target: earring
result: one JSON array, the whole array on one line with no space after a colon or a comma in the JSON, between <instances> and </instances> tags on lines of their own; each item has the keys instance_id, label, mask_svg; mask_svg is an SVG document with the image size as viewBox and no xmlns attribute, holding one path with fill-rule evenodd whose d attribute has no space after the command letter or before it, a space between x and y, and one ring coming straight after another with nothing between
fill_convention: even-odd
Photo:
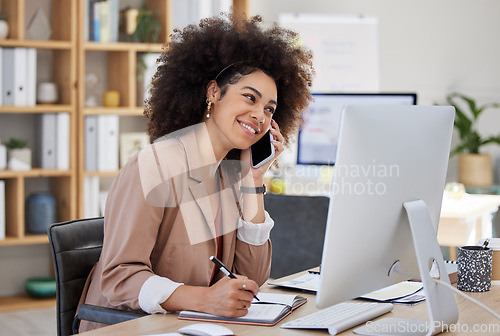
<instances>
[{"instance_id":1,"label":"earring","mask_svg":"<svg viewBox=\"0 0 500 336\"><path fill-rule=\"evenodd\" d=\"M207 106L207 112L206 117L207 119L211 117L210 116L212 106L212 102L208 99L206 100Z\"/></svg>"}]
</instances>

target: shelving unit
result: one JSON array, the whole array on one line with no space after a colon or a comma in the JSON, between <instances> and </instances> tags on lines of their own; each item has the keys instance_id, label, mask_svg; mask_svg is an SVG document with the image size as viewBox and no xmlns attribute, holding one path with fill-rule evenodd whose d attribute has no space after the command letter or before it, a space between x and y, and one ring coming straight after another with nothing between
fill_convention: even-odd
<instances>
[{"instance_id":1,"label":"shelving unit","mask_svg":"<svg viewBox=\"0 0 500 336\"><path fill-rule=\"evenodd\" d=\"M147 7L155 12L160 23L159 43L152 44L123 42L110 43L85 41L84 31L86 18L79 16L78 27L78 57L79 61L78 78L85 79L87 74L86 60L93 53L104 53L107 59L105 80L108 85L103 89L118 91L120 95L120 106L115 108L99 107L85 107L86 90L83 79L78 90L78 123L79 127L78 146L78 190L82 191L78 200L78 217L84 217L84 181L86 177L114 178L118 172L85 171L85 134L84 129L86 116L97 115L117 115L121 117L138 117L142 115L143 108L137 105L136 73L137 69L138 53L161 52L162 46L166 41L170 31L169 20L171 4L170 0L146 0ZM85 13L86 0L78 0L79 13ZM144 126L142 125L138 128L145 132Z\"/></svg>"},{"instance_id":2,"label":"shelving unit","mask_svg":"<svg viewBox=\"0 0 500 336\"><path fill-rule=\"evenodd\" d=\"M78 188L79 192L78 207L78 217L84 217L84 181L86 177L114 178L118 172L85 171L85 139L84 128L86 116L111 114L126 118L134 117L139 120L143 113L143 107L137 105L137 63L141 54L150 52L161 53L163 45L167 42L172 30L170 18L172 14L172 0L144 0L148 8L154 11L160 24L159 43L152 44L148 43L139 43L121 42L113 43L91 42L85 41L84 31L86 18L79 16L78 31L78 77L81 83L78 90ZM82 79L87 76L86 60L92 53L105 53L107 58L106 77L107 86L104 90L117 90L120 94L120 106L115 108L97 107L85 107L85 100L86 94ZM233 0L233 11L241 13L249 13L249 0ZM79 0L78 13L85 13L85 0ZM136 130L145 131L145 120L141 123L137 122Z\"/></svg>"},{"instance_id":3,"label":"shelving unit","mask_svg":"<svg viewBox=\"0 0 500 336\"><path fill-rule=\"evenodd\" d=\"M85 171L85 116L112 114L124 119L129 118L135 126L145 132L145 118L141 118L144 108L137 105L137 61L141 54L151 52L161 52L171 33L172 0L144 0L150 9L154 9L160 24L159 43L154 44L121 42L111 43L88 42L84 40L85 12L85 0L45 0L41 3L50 3L52 36L50 40L29 40L25 38L27 23L25 17L27 7L41 2L25 0L2 0L2 10L8 18L9 30L9 39L0 40L0 47L23 47L49 51L51 55L51 81L57 84L59 91L59 104L37 105L33 107L0 106L0 118L23 117L28 118L46 113L70 112L70 169L65 171L34 168L28 171L18 171L0 170L0 180L6 181L6 240L0 240L0 249L4 246L39 244L47 244L48 240L45 234L35 235L26 233L24 227L25 222L24 205L26 194L26 185L34 178L48 179L51 194L55 197L57 206L57 221L63 221L83 217L84 210L83 187L85 177L98 177L104 179L113 179L118 172ZM107 84L105 90L117 90L120 94L120 106L115 108L85 107L85 96L86 60L93 53L106 55L105 68ZM22 309L54 304L55 300L45 300L43 304L37 300L32 300L24 294L19 296L0 298L0 311ZM233 0L233 8L235 12L248 13L250 0ZM29 144L34 152L37 148Z\"/></svg>"},{"instance_id":4,"label":"shelving unit","mask_svg":"<svg viewBox=\"0 0 500 336\"><path fill-rule=\"evenodd\" d=\"M3 9L8 17L9 29L9 38L5 40L0 40L0 47L4 48L17 47L26 47L47 50L52 52L52 69L51 80L56 83L59 89L59 104L29 106L0 106L0 113L3 119L8 121L9 116L32 115L47 113L70 112L70 170L47 170L34 167L28 171L16 171L4 170L0 171L0 178L6 182L6 240L0 240L0 246L44 243L48 241L46 235L31 235L26 233L24 229L24 218L25 187L26 179L40 177L50 178L50 192L55 197L57 206L57 221L68 220L76 216L76 141L76 8L72 1L58 0L52 0L52 39L47 41L25 39L25 0L2 1ZM33 152L37 150L36 144L29 144Z\"/></svg>"},{"instance_id":5,"label":"shelving unit","mask_svg":"<svg viewBox=\"0 0 500 336\"><path fill-rule=\"evenodd\" d=\"M9 27L9 34L8 39L0 40L0 48L13 48L17 47L36 48L38 52L42 51L50 54L50 64L40 63L40 57L37 65L51 67L50 80L58 86L59 104L28 106L0 106L0 118L8 125L9 121L18 118L30 119L38 127L36 118L41 114L50 113L68 112L70 116L70 166L69 170L54 170L42 169L35 166L30 170L22 171L0 170L0 180L5 180L6 194L6 240L0 240L0 249L6 246L41 244L48 244L47 234L30 234L25 231L25 200L28 195L29 186L33 179L43 178L48 180L48 190L56 200L57 215L57 221L64 221L77 217L77 164L76 160L77 130L76 112L77 104L76 86L77 82L76 25L76 5L75 1L59 0L51 0L52 36L50 40L30 40L26 38L26 26L25 13L27 0L2 1L2 10L7 16ZM43 300L34 300L25 295L0 298L0 311L20 309L27 307L36 307L54 305L55 299ZM36 142L37 136L33 134L16 134L20 136L29 135L33 142L28 144L34 154L38 149ZM32 132L28 128L25 132Z\"/></svg>"}]
</instances>

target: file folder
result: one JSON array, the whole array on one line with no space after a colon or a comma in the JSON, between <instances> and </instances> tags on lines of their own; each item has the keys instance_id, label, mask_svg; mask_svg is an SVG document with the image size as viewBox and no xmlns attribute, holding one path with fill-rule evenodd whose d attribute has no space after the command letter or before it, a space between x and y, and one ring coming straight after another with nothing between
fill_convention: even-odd
<instances>
[{"instance_id":1,"label":"file folder","mask_svg":"<svg viewBox=\"0 0 500 336\"><path fill-rule=\"evenodd\" d=\"M119 149L118 151L119 137L118 131L119 125L119 117L115 115L101 115L97 117L98 149L97 165L98 171L117 171L119 168Z\"/></svg>"},{"instance_id":2,"label":"file folder","mask_svg":"<svg viewBox=\"0 0 500 336\"><path fill-rule=\"evenodd\" d=\"M26 75L27 76L26 81L26 101L25 106L36 106L36 85L37 63L37 49L33 48L28 48L27 51Z\"/></svg>"},{"instance_id":3,"label":"file folder","mask_svg":"<svg viewBox=\"0 0 500 336\"><path fill-rule=\"evenodd\" d=\"M56 169L63 170L69 170L70 166L69 158L70 154L70 150L69 146L70 140L70 136L69 132L70 126L70 116L68 112L56 113Z\"/></svg>"},{"instance_id":4,"label":"file folder","mask_svg":"<svg viewBox=\"0 0 500 336\"><path fill-rule=\"evenodd\" d=\"M56 169L56 131L57 127L56 122L56 114L52 113L46 113L41 115L41 139L40 143L41 149L41 168L46 169Z\"/></svg>"},{"instance_id":5,"label":"file folder","mask_svg":"<svg viewBox=\"0 0 500 336\"><path fill-rule=\"evenodd\" d=\"M27 48L4 48L3 63L3 105L18 106L26 106L27 101L26 96L27 74Z\"/></svg>"},{"instance_id":6,"label":"file folder","mask_svg":"<svg viewBox=\"0 0 500 336\"><path fill-rule=\"evenodd\" d=\"M97 116L86 116L85 119L85 171L97 171L97 152L98 148L97 143Z\"/></svg>"}]
</instances>

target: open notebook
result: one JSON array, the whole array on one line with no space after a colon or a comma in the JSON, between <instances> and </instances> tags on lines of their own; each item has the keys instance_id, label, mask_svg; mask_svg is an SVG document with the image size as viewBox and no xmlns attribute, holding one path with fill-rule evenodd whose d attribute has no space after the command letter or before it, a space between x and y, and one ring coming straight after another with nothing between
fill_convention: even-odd
<instances>
[{"instance_id":1,"label":"open notebook","mask_svg":"<svg viewBox=\"0 0 500 336\"><path fill-rule=\"evenodd\" d=\"M298 295L288 294L258 293L259 301L253 300L251 307L248 310L248 314L242 317L230 318L200 312L190 311L180 311L178 319L209 321L217 321L231 323L247 324L264 325L271 326L276 324L295 309L304 304L307 300L307 298Z\"/></svg>"}]
</instances>

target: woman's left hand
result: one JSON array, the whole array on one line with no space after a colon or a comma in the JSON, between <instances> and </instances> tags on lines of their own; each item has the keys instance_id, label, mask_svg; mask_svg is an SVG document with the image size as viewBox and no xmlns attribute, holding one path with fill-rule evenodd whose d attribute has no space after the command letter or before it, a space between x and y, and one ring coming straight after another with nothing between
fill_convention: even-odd
<instances>
[{"instance_id":1,"label":"woman's left hand","mask_svg":"<svg viewBox=\"0 0 500 336\"><path fill-rule=\"evenodd\" d=\"M284 150L283 142L284 138L280 131L277 122L271 119L271 125L270 132L272 136L272 144L275 150L275 154L272 159L271 159L260 167L256 168L251 167L251 153L250 148L246 149L241 152L241 160L248 163L250 167L250 172L254 178L262 177L272 164L275 160Z\"/></svg>"}]
</instances>

